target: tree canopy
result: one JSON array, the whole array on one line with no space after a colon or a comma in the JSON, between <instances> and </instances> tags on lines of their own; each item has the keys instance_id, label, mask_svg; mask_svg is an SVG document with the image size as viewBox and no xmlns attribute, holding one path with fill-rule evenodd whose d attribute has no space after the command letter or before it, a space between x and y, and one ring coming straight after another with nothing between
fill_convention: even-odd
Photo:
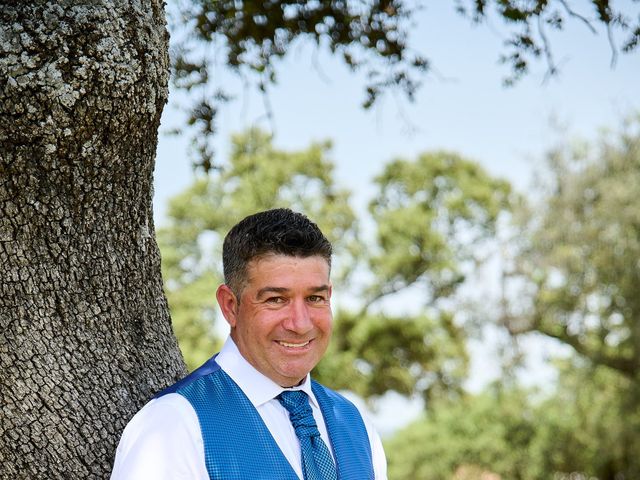
<instances>
[{"instance_id":1,"label":"tree canopy","mask_svg":"<svg viewBox=\"0 0 640 480\"><path fill-rule=\"evenodd\" d=\"M460 400L432 404L423 417L397 433L385 443L389 466L389 477L399 480L456 478L455 474L463 471L476 472L475 476L462 478L493 478L530 480L549 479L595 478L605 480L637 478L640 471L637 454L639 420L638 410L630 407L633 397L637 392L631 381L605 367L595 367L576 357L557 362L560 374L556 385L538 392L511 385L507 387L498 382L477 395L469 395Z\"/></svg>"},{"instance_id":2,"label":"tree canopy","mask_svg":"<svg viewBox=\"0 0 640 480\"><path fill-rule=\"evenodd\" d=\"M563 141L549 156L549 169L530 205L514 217L519 220L508 245L513 254L511 273L504 279L513 295L502 320L511 334L541 333L574 349L568 357L553 360L558 372L557 381L536 392L523 390L518 384L500 379L482 394L466 396L456 401L432 403L423 417L388 441L390 478L448 478L460 469L474 469L508 478L532 479L563 478L631 479L640 475L638 459L640 392L638 373L638 267L639 211L636 200L640 170L640 122L637 116L629 119L620 131L606 131L597 142Z\"/></svg>"},{"instance_id":3,"label":"tree canopy","mask_svg":"<svg viewBox=\"0 0 640 480\"><path fill-rule=\"evenodd\" d=\"M539 201L523 215L513 275L526 279L524 290L505 317L506 325L514 332L537 331L568 344L594 364L607 366L636 381L640 372L640 298L636 293L640 279L640 210L637 206L637 187L640 183L640 118L634 117L621 132L604 134L597 144L589 143L563 144L549 155L550 170L546 189Z\"/></svg>"},{"instance_id":4,"label":"tree canopy","mask_svg":"<svg viewBox=\"0 0 640 480\"><path fill-rule=\"evenodd\" d=\"M511 201L511 188L507 181L493 178L478 164L451 152L439 151L420 155L415 161L397 159L389 163L375 181L380 190L370 204L370 212L377 226L377 248L368 259L369 268L377 274L368 297L369 302L418 283L425 285L429 293L425 298L425 305L450 296L465 279L465 275L480 262L483 243L493 238L499 214L509 209Z\"/></svg>"},{"instance_id":5,"label":"tree canopy","mask_svg":"<svg viewBox=\"0 0 640 480\"><path fill-rule=\"evenodd\" d=\"M279 60L286 56L296 41L308 40L320 49L325 49L338 56L353 71L364 72L365 79L363 107L370 108L389 89L398 89L411 101L431 67L428 56L411 38L416 16L424 10L428 11L428 5L404 0L377 0L370 2L351 0L334 1L274 0L264 2L236 1L182 0L174 11L173 79L176 87L198 92L189 108L189 123L198 153L197 164L207 171L214 166L210 137L216 132L215 117L221 103L231 100L230 93L219 85L217 69L223 68L236 73L264 93L277 81ZM497 54L502 62L509 66L505 82L511 85L528 72L531 63L541 60L546 63L548 75L556 75L560 70L554 59L551 33L562 31L569 23L576 22L595 33L604 29L611 47L613 64L619 52L631 52L637 48L640 37L640 20L634 7L621 7L608 0L592 0L574 8L567 0L456 0L451 7L472 23L498 21L506 30L503 52ZM454 42L456 38L444 38L443 42Z\"/></svg>"},{"instance_id":6,"label":"tree canopy","mask_svg":"<svg viewBox=\"0 0 640 480\"><path fill-rule=\"evenodd\" d=\"M268 209L276 205L286 205L306 213L316 221L334 244L338 259L336 269L343 269L356 252L357 226L354 214L348 202L348 192L334 186L331 163L327 157L330 143L319 143L299 152L284 152L273 147L270 136L256 129L234 136L229 162L225 169L213 174L199 176L188 189L171 200L168 210L169 224L158 233L163 259L163 277L177 335L180 340L187 364L194 369L216 351L215 335L212 329L217 308L214 303L215 289L222 280L221 249L223 236L240 219L256 211Z\"/></svg>"},{"instance_id":7,"label":"tree canopy","mask_svg":"<svg viewBox=\"0 0 640 480\"><path fill-rule=\"evenodd\" d=\"M510 188L504 181L493 179L476 164L449 152L426 153L415 160L392 161L376 181L378 192L370 207L377 234L374 241L363 241L359 235L360 223L350 204L350 192L334 183L329 142L314 144L301 151L286 152L273 147L271 136L254 129L234 137L230 160L215 173L198 177L190 188L170 201L168 225L159 232L165 284L176 332L189 366L194 368L214 352L214 290L222 276L219 261L223 234L242 216L263 209L284 205L305 213L317 222L335 246L334 273L335 335L329 351L314 375L336 388L348 389L369 398L393 390L405 395L421 394L426 397L448 395L457 390L466 372L465 332L458 318L439 301L454 296L465 275L464 262L477 262L471 247L491 238L499 213L510 209ZM405 311L386 311L382 305L385 299L409 288L418 289L420 299Z\"/></svg>"},{"instance_id":8,"label":"tree canopy","mask_svg":"<svg viewBox=\"0 0 640 480\"><path fill-rule=\"evenodd\" d=\"M638 218L634 198L640 168L638 119L631 119L622 131L605 133L598 143L566 142L552 153L546 186L527 207L512 192L508 184L487 174L476 163L450 152L427 152L414 159L392 159L375 180L376 188L368 211L374 228L366 238L360 232L364 216L351 209L349 190L338 188L333 177L329 143L321 143L293 153L275 148L271 137L255 129L235 137L230 161L215 174L196 179L193 186L173 200L163 238L176 238L174 245L161 244L167 270L166 283L175 320L181 319L184 307L173 300L192 289L196 307L191 312L211 334L214 281L220 281L220 266L216 262L226 221L237 213L283 204L315 213L338 248L334 340L313 375L328 384L372 398L393 390L407 396L422 395L427 401L424 416L387 441L390 478L516 478L523 479L591 477L602 479L635 478L640 471L637 459L640 394L635 370L625 370L635 359L636 306ZM460 388L467 375L467 325L460 321L459 291L469 273L482 263L483 244L494 241L499 218L512 212L516 200L519 207L511 242L514 271L505 280L524 287L502 321L512 333L540 332L574 347L575 354L557 361L558 381L536 392L501 379L476 396ZM388 300L409 294L406 311L388 307ZM187 358L199 349L177 328Z\"/></svg>"}]
</instances>

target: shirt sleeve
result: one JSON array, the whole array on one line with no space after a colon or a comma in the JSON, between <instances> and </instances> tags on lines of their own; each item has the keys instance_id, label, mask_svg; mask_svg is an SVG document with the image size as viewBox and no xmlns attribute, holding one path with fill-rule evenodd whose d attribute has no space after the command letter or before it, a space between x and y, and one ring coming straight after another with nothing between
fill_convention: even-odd
<instances>
[{"instance_id":1,"label":"shirt sleeve","mask_svg":"<svg viewBox=\"0 0 640 480\"><path fill-rule=\"evenodd\" d=\"M204 448L197 416L190 404L185 398L177 394L168 394L147 404L133 417L124 430L117 449L111 480L209 480L204 459Z\"/></svg>"},{"instance_id":2,"label":"shirt sleeve","mask_svg":"<svg viewBox=\"0 0 640 480\"><path fill-rule=\"evenodd\" d=\"M375 480L387 480L387 466L386 457L381 439L374 426L368 414L360 406L356 404L357 407L365 424L371 447L372 455L372 460Z\"/></svg>"}]
</instances>

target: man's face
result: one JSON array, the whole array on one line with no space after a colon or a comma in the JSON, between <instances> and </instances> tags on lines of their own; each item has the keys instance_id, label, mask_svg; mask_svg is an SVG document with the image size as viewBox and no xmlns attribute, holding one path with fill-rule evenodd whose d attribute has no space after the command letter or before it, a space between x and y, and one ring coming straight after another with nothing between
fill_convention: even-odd
<instances>
[{"instance_id":1,"label":"man's face","mask_svg":"<svg viewBox=\"0 0 640 480\"><path fill-rule=\"evenodd\" d=\"M331 286L329 279L329 265L324 258L317 256L303 258L283 255L269 255L249 262L246 280L239 303L227 285L222 285L218 290L218 301L231 328L231 335L244 358L259 371L281 386L298 385L319 361L327 349L332 329L332 315L330 306Z\"/></svg>"}]
</instances>

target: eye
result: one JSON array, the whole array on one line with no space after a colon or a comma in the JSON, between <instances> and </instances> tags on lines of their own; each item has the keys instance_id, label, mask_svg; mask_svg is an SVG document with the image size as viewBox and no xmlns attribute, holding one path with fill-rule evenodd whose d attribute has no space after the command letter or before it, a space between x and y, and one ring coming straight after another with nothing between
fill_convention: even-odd
<instances>
[{"instance_id":1,"label":"eye","mask_svg":"<svg viewBox=\"0 0 640 480\"><path fill-rule=\"evenodd\" d=\"M326 300L325 299L323 296L319 295L312 295L308 297L309 302L314 303L322 303Z\"/></svg>"},{"instance_id":2,"label":"eye","mask_svg":"<svg viewBox=\"0 0 640 480\"><path fill-rule=\"evenodd\" d=\"M266 303L273 304L281 304L285 302L285 301L284 297L278 296L274 296L272 297L268 297L265 301Z\"/></svg>"}]
</instances>

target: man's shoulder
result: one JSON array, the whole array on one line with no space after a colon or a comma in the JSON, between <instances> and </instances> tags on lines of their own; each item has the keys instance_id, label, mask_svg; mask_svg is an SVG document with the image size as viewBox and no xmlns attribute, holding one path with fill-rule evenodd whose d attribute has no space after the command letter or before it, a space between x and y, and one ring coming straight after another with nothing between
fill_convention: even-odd
<instances>
[{"instance_id":1,"label":"man's shoulder","mask_svg":"<svg viewBox=\"0 0 640 480\"><path fill-rule=\"evenodd\" d=\"M204 463L199 454L202 447L199 422L195 412L187 400L178 394L168 394L150 401L129 421L125 428L118 445L111 479L152 478L158 479L181 478L188 472L188 478L207 478Z\"/></svg>"},{"instance_id":2,"label":"man's shoulder","mask_svg":"<svg viewBox=\"0 0 640 480\"><path fill-rule=\"evenodd\" d=\"M168 394L158 398L152 399L140 409L128 423L124 431L123 438L129 440L143 438L169 438L181 432L188 436L192 436L198 425L197 418L189 402L182 395Z\"/></svg>"},{"instance_id":3,"label":"man's shoulder","mask_svg":"<svg viewBox=\"0 0 640 480\"><path fill-rule=\"evenodd\" d=\"M145 420L152 419L159 419L163 418L170 419L178 419L182 418L184 413L192 410L192 409L189 403L183 396L171 393L169 393L159 397L153 398L147 403L137 412L136 416L144 418Z\"/></svg>"},{"instance_id":4,"label":"man's shoulder","mask_svg":"<svg viewBox=\"0 0 640 480\"><path fill-rule=\"evenodd\" d=\"M157 399L171 393L177 393L193 383L207 376L222 370L216 361L217 354L209 359L209 360L192 372L180 380L156 394L153 398Z\"/></svg>"},{"instance_id":5,"label":"man's shoulder","mask_svg":"<svg viewBox=\"0 0 640 480\"><path fill-rule=\"evenodd\" d=\"M312 389L314 392L319 389L320 390L324 392L328 395L335 396L345 400L347 400L345 396L327 386L318 382L312 378L311 379L311 385Z\"/></svg>"}]
</instances>

